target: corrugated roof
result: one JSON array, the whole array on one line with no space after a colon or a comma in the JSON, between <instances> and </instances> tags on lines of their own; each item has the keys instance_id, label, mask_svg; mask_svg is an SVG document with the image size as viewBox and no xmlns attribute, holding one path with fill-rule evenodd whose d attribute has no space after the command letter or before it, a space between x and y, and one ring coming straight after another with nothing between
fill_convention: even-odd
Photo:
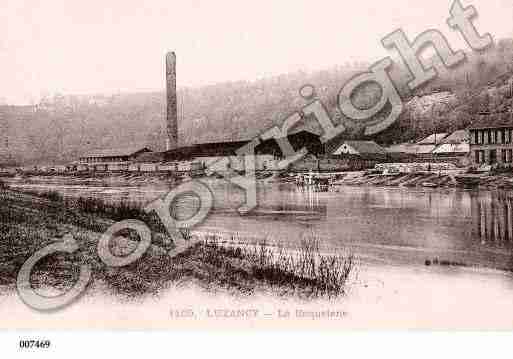
<instances>
[{"instance_id":1,"label":"corrugated roof","mask_svg":"<svg viewBox=\"0 0 513 359\"><path fill-rule=\"evenodd\" d=\"M236 156L238 150L251 141L241 140L239 141L215 142L202 143L187 145L164 152L164 160L169 161L182 160L197 157L222 156ZM293 148L297 148L316 144L320 143L318 135L307 129L303 128L290 132L286 135ZM280 153L280 148L277 142L272 138L267 140L262 140L257 146L255 150L257 154L269 154Z\"/></svg>"},{"instance_id":2,"label":"corrugated roof","mask_svg":"<svg viewBox=\"0 0 513 359\"><path fill-rule=\"evenodd\" d=\"M416 147L416 152L414 153L421 154L427 154L432 152L436 147L436 145L428 144L417 144Z\"/></svg>"},{"instance_id":3,"label":"corrugated roof","mask_svg":"<svg viewBox=\"0 0 513 359\"><path fill-rule=\"evenodd\" d=\"M416 153L417 149L417 145L416 144L406 143L402 143L400 144L396 144L391 146L387 148L387 151L391 153Z\"/></svg>"},{"instance_id":4,"label":"corrugated roof","mask_svg":"<svg viewBox=\"0 0 513 359\"><path fill-rule=\"evenodd\" d=\"M482 114L473 119L472 123L469 127L469 129L481 129L488 128L513 127L513 114L509 113L495 113L493 114Z\"/></svg>"},{"instance_id":5,"label":"corrugated roof","mask_svg":"<svg viewBox=\"0 0 513 359\"><path fill-rule=\"evenodd\" d=\"M421 145L434 144L439 144L446 136L447 138L447 133L435 133L437 134L432 134L428 136L422 140L416 143Z\"/></svg>"},{"instance_id":6,"label":"corrugated roof","mask_svg":"<svg viewBox=\"0 0 513 359\"><path fill-rule=\"evenodd\" d=\"M235 156L237 150L247 144L250 141L235 141L233 142L221 142L203 143L179 147L165 152L164 157L164 161L181 160L190 159L194 157L226 156Z\"/></svg>"},{"instance_id":7,"label":"corrugated roof","mask_svg":"<svg viewBox=\"0 0 513 359\"><path fill-rule=\"evenodd\" d=\"M468 137L468 131L466 130L457 130L445 138L440 142L443 144L451 144L464 143L468 142L469 138Z\"/></svg>"},{"instance_id":8,"label":"corrugated roof","mask_svg":"<svg viewBox=\"0 0 513 359\"><path fill-rule=\"evenodd\" d=\"M386 150L375 142L373 141L365 141L345 140L334 152L336 152L345 144L351 147L361 154L387 154Z\"/></svg>"},{"instance_id":9,"label":"corrugated roof","mask_svg":"<svg viewBox=\"0 0 513 359\"><path fill-rule=\"evenodd\" d=\"M387 148L387 151L391 153L398 153L419 154L426 154L432 152L436 147L436 145L428 144L414 144L404 143L402 144L394 145Z\"/></svg>"},{"instance_id":10,"label":"corrugated roof","mask_svg":"<svg viewBox=\"0 0 513 359\"><path fill-rule=\"evenodd\" d=\"M455 153L468 153L470 149L470 147L468 143L445 143L447 144L442 144L432 151L436 154L440 154L444 153L446 154Z\"/></svg>"},{"instance_id":11,"label":"corrugated roof","mask_svg":"<svg viewBox=\"0 0 513 359\"><path fill-rule=\"evenodd\" d=\"M164 154L161 152L147 152L139 155L135 160L135 162L141 163L142 162L147 162L156 163L163 162L164 160Z\"/></svg>"},{"instance_id":12,"label":"corrugated roof","mask_svg":"<svg viewBox=\"0 0 513 359\"><path fill-rule=\"evenodd\" d=\"M128 156L133 155L139 152L144 151L151 151L147 147L141 146L128 146L128 147L109 149L94 150L81 156L82 158L87 157L111 157Z\"/></svg>"}]
</instances>

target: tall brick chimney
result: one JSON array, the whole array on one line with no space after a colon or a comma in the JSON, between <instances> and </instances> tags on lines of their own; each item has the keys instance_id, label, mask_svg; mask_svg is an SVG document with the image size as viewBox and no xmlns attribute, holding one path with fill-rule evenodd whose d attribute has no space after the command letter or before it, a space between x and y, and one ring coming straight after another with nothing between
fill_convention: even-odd
<instances>
[{"instance_id":1,"label":"tall brick chimney","mask_svg":"<svg viewBox=\"0 0 513 359\"><path fill-rule=\"evenodd\" d=\"M168 139L166 145L166 150L175 149L178 145L178 124L177 105L176 82L176 56L174 52L168 52L166 55L166 83L167 105L167 129Z\"/></svg>"}]
</instances>

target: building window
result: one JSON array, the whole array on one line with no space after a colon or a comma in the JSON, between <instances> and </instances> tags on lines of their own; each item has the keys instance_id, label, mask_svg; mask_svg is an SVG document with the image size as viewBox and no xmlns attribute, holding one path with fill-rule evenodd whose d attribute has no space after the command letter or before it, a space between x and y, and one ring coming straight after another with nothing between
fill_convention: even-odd
<instances>
[{"instance_id":1,"label":"building window","mask_svg":"<svg viewBox=\"0 0 513 359\"><path fill-rule=\"evenodd\" d=\"M493 150L489 150L489 164L493 164L497 163L497 149L491 149Z\"/></svg>"},{"instance_id":2,"label":"building window","mask_svg":"<svg viewBox=\"0 0 513 359\"><path fill-rule=\"evenodd\" d=\"M507 151L506 149L502 149L501 153L502 157L502 162L505 163L507 162Z\"/></svg>"},{"instance_id":3,"label":"building window","mask_svg":"<svg viewBox=\"0 0 513 359\"><path fill-rule=\"evenodd\" d=\"M475 162L478 164L484 163L485 161L485 151L483 150L475 150Z\"/></svg>"}]
</instances>

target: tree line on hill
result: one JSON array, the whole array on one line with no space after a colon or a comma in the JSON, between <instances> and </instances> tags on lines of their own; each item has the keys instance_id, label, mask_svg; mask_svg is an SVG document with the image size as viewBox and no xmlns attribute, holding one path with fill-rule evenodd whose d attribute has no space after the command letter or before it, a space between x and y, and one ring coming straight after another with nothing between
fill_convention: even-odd
<instances>
[{"instance_id":1,"label":"tree line on hill","mask_svg":"<svg viewBox=\"0 0 513 359\"><path fill-rule=\"evenodd\" d=\"M136 144L145 145L156 151L164 150L166 135L165 117L166 113L165 92L156 92L120 94L108 97L100 103L96 101L77 101L72 107L66 106L34 111L20 110L15 107L3 106L4 134L9 140L9 152L20 163L63 163L75 160L86 151L102 148L113 148ZM307 103L297 92L305 84L313 85L319 98L337 121L350 121L341 114L337 106L337 96L344 83L357 73L365 70L363 65L359 68L343 66L317 72L297 72L254 81L229 82L195 88L182 88L178 90L179 117L179 140L181 144L237 140L254 136L273 125L279 124L290 114L301 109ZM384 145L415 140L434 132L449 132L467 127L475 116L482 112L510 111L513 98L513 39L504 39L497 42L493 48L481 54L467 54L467 62L443 73L423 87L411 93L407 86L410 76L400 61L396 61L391 73L405 103L405 109L397 121L385 131L370 138ZM359 88L352 100L360 107L370 106L380 95L379 88L371 83ZM349 138L365 139L356 125L355 131L343 135Z\"/></svg>"}]
</instances>

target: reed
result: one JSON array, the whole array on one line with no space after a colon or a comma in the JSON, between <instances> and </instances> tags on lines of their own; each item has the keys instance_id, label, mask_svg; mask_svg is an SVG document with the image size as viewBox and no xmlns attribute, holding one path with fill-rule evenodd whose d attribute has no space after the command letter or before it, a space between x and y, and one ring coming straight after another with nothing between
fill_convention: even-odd
<instances>
[{"instance_id":1,"label":"reed","mask_svg":"<svg viewBox=\"0 0 513 359\"><path fill-rule=\"evenodd\" d=\"M204 261L218 267L226 267L226 261L235 259L244 263L249 276L270 286L283 287L289 287L292 291L306 293L311 297L327 297L332 298L340 296L346 293L348 280L356 265L355 255L322 254L319 249L319 238L311 237L303 239L296 251L287 250L282 246L271 246L264 241L255 246L226 246L222 244L218 236L210 236L206 240L202 250Z\"/></svg>"},{"instance_id":2,"label":"reed","mask_svg":"<svg viewBox=\"0 0 513 359\"><path fill-rule=\"evenodd\" d=\"M175 257L169 257L168 252L171 239L165 233L165 228L160 232L154 229L157 225L151 225L151 216L133 203L109 203L100 199L82 198L66 198L54 193L39 193L49 201L36 201L16 195L10 196L0 206L0 288L14 285L17 272L25 260L36 251L70 231L80 245L80 249L71 256L61 252L41 263L35 273L37 285L45 282L60 288L66 288L74 283L74 265L86 262L92 266L94 279L104 282L114 293L127 295L131 297L159 293L172 283L194 283L213 291L222 288L244 294L271 290L279 295L287 295L304 298L326 297L330 298L339 297L347 292L349 278L357 266L354 255L324 254L319 250L319 239L312 235L300 241L297 248L291 250L279 245L273 246L264 241L254 245L235 243L250 243L252 239L234 236L226 243L221 235L210 235ZM96 221L107 217L114 219L142 218L152 231L152 245L142 258L127 266L116 268L106 266L97 256L98 233L104 232L109 224ZM126 234L113 240L113 252L123 251L132 247L138 239ZM190 239L198 234L186 229L181 229L184 239Z\"/></svg>"}]
</instances>

